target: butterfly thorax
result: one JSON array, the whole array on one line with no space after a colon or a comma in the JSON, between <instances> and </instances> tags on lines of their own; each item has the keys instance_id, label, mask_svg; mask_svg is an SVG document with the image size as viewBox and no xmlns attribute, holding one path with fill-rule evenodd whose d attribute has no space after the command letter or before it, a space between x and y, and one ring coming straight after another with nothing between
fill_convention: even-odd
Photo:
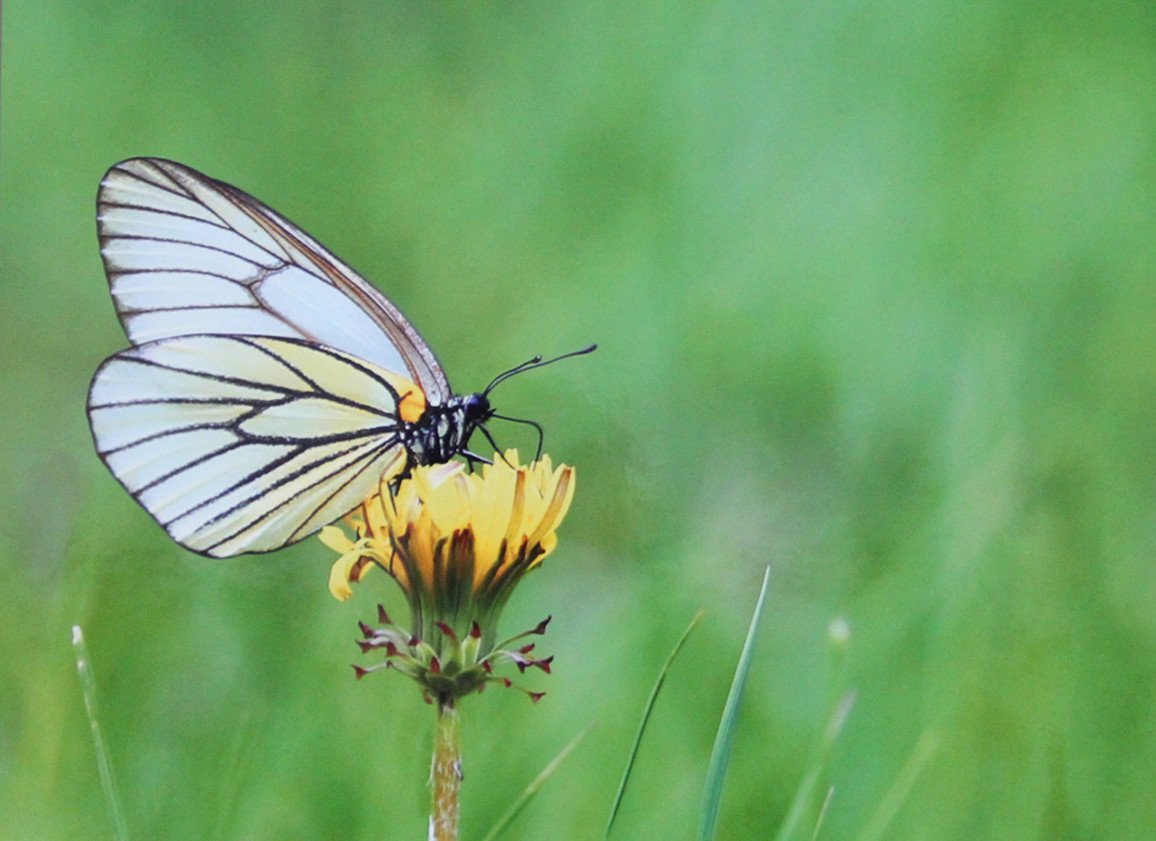
<instances>
[{"instance_id":1,"label":"butterfly thorax","mask_svg":"<svg viewBox=\"0 0 1156 841\"><path fill-rule=\"evenodd\" d=\"M494 414L486 396L482 394L453 395L445 405L430 405L416 422L405 425L402 436L414 464L424 465L444 463L465 451L472 433Z\"/></svg>"}]
</instances>

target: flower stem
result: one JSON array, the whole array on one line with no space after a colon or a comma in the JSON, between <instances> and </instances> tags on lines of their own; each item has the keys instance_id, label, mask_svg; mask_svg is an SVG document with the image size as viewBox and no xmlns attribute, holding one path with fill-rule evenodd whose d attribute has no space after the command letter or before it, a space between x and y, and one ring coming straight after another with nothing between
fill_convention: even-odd
<instances>
[{"instance_id":1,"label":"flower stem","mask_svg":"<svg viewBox=\"0 0 1156 841\"><path fill-rule=\"evenodd\" d=\"M460 721L459 713L452 700L440 700L438 704L438 715L435 737L432 772L433 789L429 837L433 841L457 841L459 816L459 790L462 777L461 770Z\"/></svg>"}]
</instances>

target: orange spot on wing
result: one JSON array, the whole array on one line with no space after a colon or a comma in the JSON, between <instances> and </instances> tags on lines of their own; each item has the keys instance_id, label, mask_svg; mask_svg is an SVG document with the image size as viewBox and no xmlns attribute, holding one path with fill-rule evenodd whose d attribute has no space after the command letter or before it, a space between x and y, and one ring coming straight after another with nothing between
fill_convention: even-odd
<instances>
[{"instance_id":1,"label":"orange spot on wing","mask_svg":"<svg viewBox=\"0 0 1156 841\"><path fill-rule=\"evenodd\" d=\"M399 418L408 423L416 423L426 411L427 403L424 392L416 383L392 373L383 371L382 374L399 396L397 410Z\"/></svg>"},{"instance_id":2,"label":"orange spot on wing","mask_svg":"<svg viewBox=\"0 0 1156 841\"><path fill-rule=\"evenodd\" d=\"M410 391L402 392L398 407L399 417L404 421L410 423L416 423L424 413L427 405L424 394L415 384Z\"/></svg>"}]
</instances>

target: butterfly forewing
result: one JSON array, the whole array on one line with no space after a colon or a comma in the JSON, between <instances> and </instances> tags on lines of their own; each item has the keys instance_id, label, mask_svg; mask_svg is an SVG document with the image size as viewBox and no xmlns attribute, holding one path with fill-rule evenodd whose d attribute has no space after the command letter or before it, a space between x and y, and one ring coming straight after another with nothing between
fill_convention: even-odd
<instances>
[{"instance_id":1,"label":"butterfly forewing","mask_svg":"<svg viewBox=\"0 0 1156 841\"><path fill-rule=\"evenodd\" d=\"M216 556L273 550L310 534L343 515L406 465L406 449L400 437L399 396L417 387L376 366L335 349L292 338L212 335L171 337L125 350L106 361L96 373L89 395L89 415L97 451L120 482L177 541L196 552Z\"/></svg>"},{"instance_id":2,"label":"butterfly forewing","mask_svg":"<svg viewBox=\"0 0 1156 841\"><path fill-rule=\"evenodd\" d=\"M117 164L104 176L98 196L98 230L111 291L123 325L133 345L195 334L278 336L304 339L349 353L418 384L430 404L442 404L452 393L434 354L394 305L326 249L292 223L245 192L174 162L142 157Z\"/></svg>"}]
</instances>

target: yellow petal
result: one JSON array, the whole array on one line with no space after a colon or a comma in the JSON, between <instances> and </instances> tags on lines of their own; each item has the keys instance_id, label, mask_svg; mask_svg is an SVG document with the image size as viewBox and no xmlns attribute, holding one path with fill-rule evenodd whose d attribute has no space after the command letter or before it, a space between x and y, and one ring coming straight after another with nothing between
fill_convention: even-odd
<instances>
[{"instance_id":1,"label":"yellow petal","mask_svg":"<svg viewBox=\"0 0 1156 841\"><path fill-rule=\"evenodd\" d=\"M348 537L343 530L335 526L324 526L317 537L329 548L343 555L350 550L354 544Z\"/></svg>"},{"instance_id":2,"label":"yellow petal","mask_svg":"<svg viewBox=\"0 0 1156 841\"><path fill-rule=\"evenodd\" d=\"M361 557L360 553L348 552L340 557L332 566L329 577L329 588L333 596L340 601L345 601L354 594L349 582L358 580L359 576L354 575L354 568L360 566Z\"/></svg>"}]
</instances>

